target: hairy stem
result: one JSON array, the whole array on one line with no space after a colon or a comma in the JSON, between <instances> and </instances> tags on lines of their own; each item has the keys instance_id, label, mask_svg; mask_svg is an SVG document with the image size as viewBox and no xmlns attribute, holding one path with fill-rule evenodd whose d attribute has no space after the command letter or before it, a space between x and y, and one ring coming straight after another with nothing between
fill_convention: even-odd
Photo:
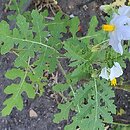
<instances>
[{"instance_id":1,"label":"hairy stem","mask_svg":"<svg viewBox=\"0 0 130 130\"><path fill-rule=\"evenodd\" d=\"M68 80L67 76L60 62L58 60L58 66L66 80L67 84L68 84L72 92L74 97L75 97L75 93L73 88L69 81ZM77 107L79 113L80 112L79 105L77 103Z\"/></svg>"}]
</instances>

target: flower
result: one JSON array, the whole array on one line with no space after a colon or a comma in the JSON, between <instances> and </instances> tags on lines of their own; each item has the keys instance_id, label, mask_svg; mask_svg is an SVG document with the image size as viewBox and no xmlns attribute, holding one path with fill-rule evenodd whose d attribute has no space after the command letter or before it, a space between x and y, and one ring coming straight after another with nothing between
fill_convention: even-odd
<instances>
[{"instance_id":1,"label":"flower","mask_svg":"<svg viewBox=\"0 0 130 130\"><path fill-rule=\"evenodd\" d=\"M104 25L102 27L104 31L108 31L109 32L110 40L109 38L109 43L115 51L121 54L122 56L123 52L122 41L125 40L130 40L130 17L129 19L130 15L130 6L123 6L119 8L118 13L119 14L115 13L114 12L113 18L110 22L110 24Z\"/></svg>"},{"instance_id":2,"label":"flower","mask_svg":"<svg viewBox=\"0 0 130 130\"><path fill-rule=\"evenodd\" d=\"M118 13L121 15L127 15L125 16L130 17L130 6L127 6L125 5L123 6L118 9Z\"/></svg>"},{"instance_id":3,"label":"flower","mask_svg":"<svg viewBox=\"0 0 130 130\"><path fill-rule=\"evenodd\" d=\"M116 86L114 85L118 85L117 84L116 78L120 77L123 73L123 71L119 63L118 62L114 62L114 66L113 64L112 68L107 68L105 67L102 69L100 74L99 77L101 77L107 80L110 80L111 81L111 85Z\"/></svg>"}]
</instances>

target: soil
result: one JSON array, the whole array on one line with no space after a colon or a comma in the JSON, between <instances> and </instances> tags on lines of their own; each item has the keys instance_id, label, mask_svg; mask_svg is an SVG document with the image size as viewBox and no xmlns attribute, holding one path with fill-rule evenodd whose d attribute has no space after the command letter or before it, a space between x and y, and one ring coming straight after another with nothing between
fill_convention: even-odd
<instances>
[{"instance_id":1,"label":"soil","mask_svg":"<svg viewBox=\"0 0 130 130\"><path fill-rule=\"evenodd\" d=\"M67 121L63 121L58 124L53 123L53 119L54 113L58 112L57 107L57 102L53 96L54 92L53 93L52 88L49 84L45 87L45 91L44 95L33 100L28 99L24 93L24 109L21 111L14 109L10 115L6 117L0 117L0 130L63 130L65 125L67 124ZM102 14L99 10L99 6L103 4L112 2L112 0L106 0L107 2L102 1L104 0L58 0L59 6L61 7L62 11L69 15L73 14L74 15L79 17L81 22L82 31L82 35L85 35L87 32L87 30L90 18L94 15L98 15L97 16L99 20L99 24L105 22L103 18L102 19ZM13 81L9 79L8 80L5 76L6 71L12 68L13 67L13 63L16 57L14 54L8 53L4 55L0 55L0 101L1 99L0 105L0 109L1 111L3 107L2 103L7 97L8 96L4 94L4 88L10 84L14 82L17 82L17 80ZM117 122L126 123L126 124L130 123L130 93L126 91L118 89L115 89L116 98L115 99L115 104L117 105L117 109L119 112L120 108L124 109L125 113L122 115L114 116L114 121ZM0 21L6 18L7 14L7 13L4 12L5 4L6 4L8 0L0 0ZM125 71L126 76L126 80L130 80L130 75L128 72L130 63L127 60L127 67ZM36 111L37 116L35 117L30 117L29 114L30 110L34 110L35 113ZM63 62L67 65L67 61L61 61Z\"/></svg>"}]
</instances>

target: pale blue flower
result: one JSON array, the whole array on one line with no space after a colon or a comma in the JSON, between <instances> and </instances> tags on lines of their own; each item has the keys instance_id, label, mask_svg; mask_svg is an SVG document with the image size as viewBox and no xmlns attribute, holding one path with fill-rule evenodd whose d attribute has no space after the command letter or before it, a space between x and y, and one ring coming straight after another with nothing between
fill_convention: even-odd
<instances>
[{"instance_id":1,"label":"pale blue flower","mask_svg":"<svg viewBox=\"0 0 130 130\"><path fill-rule=\"evenodd\" d=\"M118 62L114 62L114 65L113 66L110 70L110 75L109 76L110 80L114 80L112 79L116 78L120 77L123 73L123 71L119 63Z\"/></svg>"},{"instance_id":2,"label":"pale blue flower","mask_svg":"<svg viewBox=\"0 0 130 130\"><path fill-rule=\"evenodd\" d=\"M109 31L109 35L110 39L109 38L109 43L112 47L114 50L122 55L123 53L123 49L122 44L123 40L130 40L130 17L129 19L130 13L130 7L128 6L123 6L119 8L118 13L119 14L114 13L112 20L110 21L110 25L107 25L108 27L110 26L110 30L109 28L105 29L104 27L102 28L106 31Z\"/></svg>"},{"instance_id":3,"label":"pale blue flower","mask_svg":"<svg viewBox=\"0 0 130 130\"><path fill-rule=\"evenodd\" d=\"M121 15L127 15L125 16L130 17L130 6L123 5L123 6L118 9L118 13Z\"/></svg>"},{"instance_id":4,"label":"pale blue flower","mask_svg":"<svg viewBox=\"0 0 130 130\"><path fill-rule=\"evenodd\" d=\"M98 76L108 80L109 78L108 70L105 66L101 71L100 75Z\"/></svg>"},{"instance_id":5,"label":"pale blue flower","mask_svg":"<svg viewBox=\"0 0 130 130\"><path fill-rule=\"evenodd\" d=\"M99 77L101 77L107 80L111 80L111 81L116 78L120 77L123 73L123 71L119 63L118 62L114 62L114 66L113 64L112 68L107 68L105 67L102 69L100 74Z\"/></svg>"}]
</instances>

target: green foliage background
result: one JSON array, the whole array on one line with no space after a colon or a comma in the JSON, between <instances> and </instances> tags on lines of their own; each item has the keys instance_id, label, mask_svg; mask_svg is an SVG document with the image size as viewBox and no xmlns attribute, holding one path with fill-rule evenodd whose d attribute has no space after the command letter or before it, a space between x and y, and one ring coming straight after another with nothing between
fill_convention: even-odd
<instances>
[{"instance_id":1,"label":"green foliage background","mask_svg":"<svg viewBox=\"0 0 130 130\"><path fill-rule=\"evenodd\" d=\"M57 13L52 21L47 21L48 12L46 11L39 13L36 9L26 15L21 12L21 7L23 3L17 3L16 0L13 0L14 3L10 6L10 9L16 10L15 15L9 19L16 20L16 24L15 28L11 30L9 24L5 21L0 21L0 32L1 54L6 54L7 52L14 53L17 55L14 65L15 67L6 73L6 77L13 80L19 76L20 80L18 84L12 84L6 87L4 91L5 93L10 95L10 97L4 101L4 108L2 111L3 116L9 115L15 106L18 110L23 110L23 104L22 93L26 92L29 98L35 98L36 93L34 87L36 84L41 87L41 96L44 91L42 87L44 85L40 82L43 78L43 72L47 71L51 73L55 72L58 65L66 81L65 83L60 83L56 84L53 88L54 91L61 94L64 98L64 101L58 104L58 108L60 112L54 115L54 122L58 123L63 120L67 120L72 119L71 123L66 125L65 130L74 130L79 127L82 130L90 129L93 130L105 130L105 123L112 123L113 121L112 114L116 114L116 107L114 104L114 100L115 94L111 87L109 82L104 80L99 79L99 74L104 66L110 67L114 64L112 63L118 61L125 69L125 64L124 59L129 58L128 46L124 46L124 53L122 56L118 54L111 49L108 44L108 35L101 30L96 31L95 28L97 27L98 23L96 16L93 16L90 22L88 31L87 36L81 37L77 37L76 33L77 33L79 23L79 19L75 17L71 19L67 16L63 16L61 12ZM70 59L69 67L75 68L72 72L68 72L66 73L61 64L59 59L63 57ZM63 37L63 33L67 33L67 27L69 27L69 31L73 37L71 37L62 41ZM69 117L69 112L74 112L73 117ZM68 95L66 98L64 95L64 91L68 91ZM60 53L61 48L65 50L65 53ZM36 59L32 62L30 61L32 58ZM31 82L26 81L28 77ZM14 47L15 44L18 47Z\"/></svg>"}]
</instances>

